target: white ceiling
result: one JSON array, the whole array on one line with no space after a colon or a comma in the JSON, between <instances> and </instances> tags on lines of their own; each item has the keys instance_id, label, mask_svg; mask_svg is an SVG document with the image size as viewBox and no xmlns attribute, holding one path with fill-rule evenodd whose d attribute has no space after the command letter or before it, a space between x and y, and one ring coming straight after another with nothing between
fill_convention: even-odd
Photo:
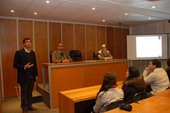
<instances>
[{"instance_id":1,"label":"white ceiling","mask_svg":"<svg viewBox=\"0 0 170 113\"><path fill-rule=\"evenodd\" d=\"M87 23L98 24L111 25L132 26L156 21L169 20L170 18L170 0L50 0L50 4L46 4L45 0L0 0L0 16L3 17L9 17L7 16L13 17L26 18L37 19L50 20L61 21L74 22ZM10 12L11 9L15 10L14 14ZM151 6L155 6L157 8L152 9ZM39 13L36 15L32 14L35 12ZM97 8L94 10L92 10L92 6L93 7ZM124 13L128 13L127 17ZM104 18L105 22L101 22ZM147 18L151 18L150 20Z\"/></svg>"}]
</instances>

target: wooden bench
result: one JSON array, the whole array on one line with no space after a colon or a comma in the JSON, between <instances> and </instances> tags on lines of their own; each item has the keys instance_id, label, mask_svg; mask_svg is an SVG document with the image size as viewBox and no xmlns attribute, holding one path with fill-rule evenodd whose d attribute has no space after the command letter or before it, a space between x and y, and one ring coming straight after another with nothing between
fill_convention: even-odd
<instances>
[{"instance_id":1,"label":"wooden bench","mask_svg":"<svg viewBox=\"0 0 170 113\"><path fill-rule=\"evenodd\" d=\"M131 113L170 113L170 108L169 104L170 100L170 90L168 90L170 89L166 90L162 92L160 92L151 97L147 98L143 100L139 101L139 103L132 103L131 106L132 104L132 109ZM104 113L130 113L127 111L125 111L118 108L111 110Z\"/></svg>"},{"instance_id":2,"label":"wooden bench","mask_svg":"<svg viewBox=\"0 0 170 113\"><path fill-rule=\"evenodd\" d=\"M88 87L76 89L65 91L59 92L59 112L62 113L82 113L88 108L91 103L95 102L95 100L97 93L99 90L101 86L102 85L98 85L94 86ZM117 82L119 88L123 87L122 86L122 81L118 81L120 82Z\"/></svg>"}]
</instances>

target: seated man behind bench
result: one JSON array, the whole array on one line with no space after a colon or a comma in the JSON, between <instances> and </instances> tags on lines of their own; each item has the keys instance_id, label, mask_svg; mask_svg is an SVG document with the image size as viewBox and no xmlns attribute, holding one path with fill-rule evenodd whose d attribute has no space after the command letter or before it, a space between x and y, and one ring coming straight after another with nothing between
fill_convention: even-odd
<instances>
[{"instance_id":1,"label":"seated man behind bench","mask_svg":"<svg viewBox=\"0 0 170 113\"><path fill-rule=\"evenodd\" d=\"M67 53L64 49L64 47L62 43L59 43L57 47L57 50L54 50L51 54L52 58L52 62L55 63L60 63L67 62L71 62L72 60L68 53L68 51Z\"/></svg>"},{"instance_id":2,"label":"seated man behind bench","mask_svg":"<svg viewBox=\"0 0 170 113\"><path fill-rule=\"evenodd\" d=\"M107 50L106 45L107 44L103 44L101 50L98 51L98 59L101 60L109 60L113 59L112 54L111 56L110 51Z\"/></svg>"}]
</instances>

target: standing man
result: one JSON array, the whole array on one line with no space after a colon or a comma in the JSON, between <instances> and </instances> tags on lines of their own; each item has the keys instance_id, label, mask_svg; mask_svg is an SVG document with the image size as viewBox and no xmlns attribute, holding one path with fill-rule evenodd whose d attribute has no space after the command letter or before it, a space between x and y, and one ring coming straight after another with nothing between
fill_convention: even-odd
<instances>
[{"instance_id":1,"label":"standing man","mask_svg":"<svg viewBox=\"0 0 170 113\"><path fill-rule=\"evenodd\" d=\"M67 53L64 49L64 47L62 43L59 43L57 47L57 50L55 50L51 53L52 57L52 62L55 63L60 63L67 62L71 62L72 60L68 53L68 51Z\"/></svg>"},{"instance_id":2,"label":"standing man","mask_svg":"<svg viewBox=\"0 0 170 113\"><path fill-rule=\"evenodd\" d=\"M112 55L110 53L107 49L105 44L103 44L101 50L98 51L98 59L101 60L109 60L113 59Z\"/></svg>"},{"instance_id":3,"label":"standing man","mask_svg":"<svg viewBox=\"0 0 170 113\"><path fill-rule=\"evenodd\" d=\"M20 85L21 89L21 106L23 113L27 113L28 110L37 110L37 109L32 107L32 95L34 84L35 81L38 80L38 74L36 60L35 52L32 50L31 49L31 39L29 38L24 38L23 41L23 48L17 51L16 52L14 58L14 62L13 67L17 69L17 81Z\"/></svg>"},{"instance_id":4,"label":"standing man","mask_svg":"<svg viewBox=\"0 0 170 113\"><path fill-rule=\"evenodd\" d=\"M169 80L166 72L161 66L161 62L159 60L155 59L153 60L151 60L148 65L145 69L143 73L145 83L147 84L145 85L150 85L151 89L151 90L148 94L147 92L147 97L148 97L158 92L159 92L163 91L167 89L169 84Z\"/></svg>"}]
</instances>

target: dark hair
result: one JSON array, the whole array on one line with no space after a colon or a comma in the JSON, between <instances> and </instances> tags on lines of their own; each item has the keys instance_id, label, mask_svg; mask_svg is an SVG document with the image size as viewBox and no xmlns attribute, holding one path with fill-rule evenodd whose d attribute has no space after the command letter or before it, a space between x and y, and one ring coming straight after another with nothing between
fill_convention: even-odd
<instances>
[{"instance_id":1,"label":"dark hair","mask_svg":"<svg viewBox=\"0 0 170 113\"><path fill-rule=\"evenodd\" d=\"M107 72L104 76L103 82L101 87L98 93L97 92L97 96L101 91L106 91L114 85L116 85L117 79L116 74L112 72Z\"/></svg>"},{"instance_id":2,"label":"dark hair","mask_svg":"<svg viewBox=\"0 0 170 113\"><path fill-rule=\"evenodd\" d=\"M161 67L161 62L159 60L155 59L150 61L153 63L151 64L156 65L156 68Z\"/></svg>"},{"instance_id":3,"label":"dark hair","mask_svg":"<svg viewBox=\"0 0 170 113\"><path fill-rule=\"evenodd\" d=\"M170 58L168 58L167 61L167 65L170 66Z\"/></svg>"},{"instance_id":4,"label":"dark hair","mask_svg":"<svg viewBox=\"0 0 170 113\"><path fill-rule=\"evenodd\" d=\"M23 43L25 43L26 40L31 40L31 38L27 37L23 39Z\"/></svg>"},{"instance_id":5,"label":"dark hair","mask_svg":"<svg viewBox=\"0 0 170 113\"><path fill-rule=\"evenodd\" d=\"M139 70L135 67L130 66L128 69L129 73L129 75L127 79L130 79L140 76L140 74Z\"/></svg>"}]
</instances>

